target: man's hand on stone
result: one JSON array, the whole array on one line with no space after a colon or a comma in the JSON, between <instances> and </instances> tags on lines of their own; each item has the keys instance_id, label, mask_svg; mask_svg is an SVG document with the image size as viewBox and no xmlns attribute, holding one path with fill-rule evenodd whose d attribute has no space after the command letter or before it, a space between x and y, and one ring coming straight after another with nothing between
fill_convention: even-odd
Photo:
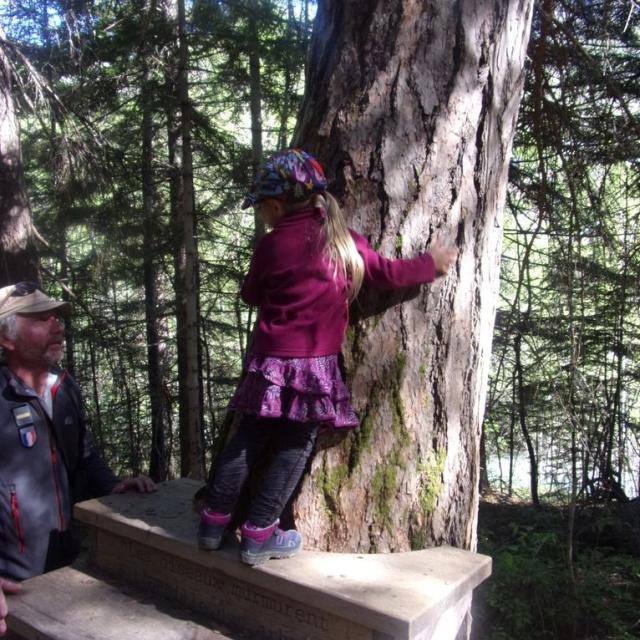
<instances>
[{"instance_id":1,"label":"man's hand on stone","mask_svg":"<svg viewBox=\"0 0 640 640\"><path fill-rule=\"evenodd\" d=\"M138 476L131 478L125 478L115 485L111 493L119 494L120 493L124 493L128 491L137 491L141 493L150 493L156 491L156 485L148 476Z\"/></svg>"},{"instance_id":2,"label":"man's hand on stone","mask_svg":"<svg viewBox=\"0 0 640 640\"><path fill-rule=\"evenodd\" d=\"M5 593L18 593L21 589L21 585L6 579L0 577L0 636L4 636L6 634L7 630L6 618L8 614L8 605L5 597Z\"/></svg>"}]
</instances>

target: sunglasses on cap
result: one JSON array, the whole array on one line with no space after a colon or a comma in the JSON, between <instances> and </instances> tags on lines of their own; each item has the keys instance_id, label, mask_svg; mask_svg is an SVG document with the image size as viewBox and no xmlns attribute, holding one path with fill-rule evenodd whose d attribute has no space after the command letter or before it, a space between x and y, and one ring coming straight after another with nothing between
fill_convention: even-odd
<instances>
[{"instance_id":1,"label":"sunglasses on cap","mask_svg":"<svg viewBox=\"0 0 640 640\"><path fill-rule=\"evenodd\" d=\"M10 297L21 297L32 294L36 291L42 291L40 287L37 283L29 281L24 281L15 284L13 290L10 294Z\"/></svg>"}]
</instances>

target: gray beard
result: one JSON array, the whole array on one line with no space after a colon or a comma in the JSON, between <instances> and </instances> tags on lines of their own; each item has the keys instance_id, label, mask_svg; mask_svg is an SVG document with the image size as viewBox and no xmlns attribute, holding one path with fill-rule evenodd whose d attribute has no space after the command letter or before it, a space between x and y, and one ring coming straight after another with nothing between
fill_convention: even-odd
<instances>
[{"instance_id":1,"label":"gray beard","mask_svg":"<svg viewBox=\"0 0 640 640\"><path fill-rule=\"evenodd\" d=\"M50 354L45 354L44 359L49 367L58 367L62 361L64 356L64 350L61 350L59 356L48 355Z\"/></svg>"}]
</instances>

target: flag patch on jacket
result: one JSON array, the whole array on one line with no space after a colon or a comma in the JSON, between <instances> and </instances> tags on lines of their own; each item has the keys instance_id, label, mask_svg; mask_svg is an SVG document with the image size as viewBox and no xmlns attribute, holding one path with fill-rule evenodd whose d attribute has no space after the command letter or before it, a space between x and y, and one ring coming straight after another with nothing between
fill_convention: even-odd
<instances>
[{"instance_id":1,"label":"flag patch on jacket","mask_svg":"<svg viewBox=\"0 0 640 640\"><path fill-rule=\"evenodd\" d=\"M19 429L20 440L22 445L27 448L30 448L34 446L37 440L37 433L34 425L28 425L30 426L23 427Z\"/></svg>"}]
</instances>

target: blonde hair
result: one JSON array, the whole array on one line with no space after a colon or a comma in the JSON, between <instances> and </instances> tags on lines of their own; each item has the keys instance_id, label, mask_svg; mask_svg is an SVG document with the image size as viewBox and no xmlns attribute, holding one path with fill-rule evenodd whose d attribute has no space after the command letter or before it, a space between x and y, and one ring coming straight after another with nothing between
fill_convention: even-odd
<instances>
[{"instance_id":1,"label":"blonde hair","mask_svg":"<svg viewBox=\"0 0 640 640\"><path fill-rule=\"evenodd\" d=\"M326 242L325 252L328 259L333 268L333 275L334 281L340 273L348 284L348 299L350 303L356 298L361 288L364 277L364 263L346 224L338 202L328 191L323 194L316 194L313 198L314 206L324 209L326 215L323 225Z\"/></svg>"}]
</instances>

